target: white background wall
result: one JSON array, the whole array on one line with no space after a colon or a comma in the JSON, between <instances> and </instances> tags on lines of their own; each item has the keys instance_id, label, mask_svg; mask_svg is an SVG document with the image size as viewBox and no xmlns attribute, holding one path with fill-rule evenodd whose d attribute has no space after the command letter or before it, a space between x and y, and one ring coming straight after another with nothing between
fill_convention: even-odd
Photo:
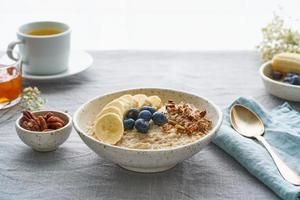
<instances>
[{"instance_id":1,"label":"white background wall","mask_svg":"<svg viewBox=\"0 0 300 200\"><path fill-rule=\"evenodd\" d=\"M278 12L286 17L292 16L293 23L300 27L298 21L294 22L295 19L300 19L300 0L294 0L148 0L32 0L0 0L0 49L5 49L8 43L15 38L15 31L19 25L30 21L55 20L66 22L73 28L73 48L92 49L138 49L151 50L160 49L183 50L228 50L253 49L260 40L261 36L260 31L261 27L271 20L273 11ZM279 11L279 6L283 7L283 11Z\"/></svg>"}]
</instances>

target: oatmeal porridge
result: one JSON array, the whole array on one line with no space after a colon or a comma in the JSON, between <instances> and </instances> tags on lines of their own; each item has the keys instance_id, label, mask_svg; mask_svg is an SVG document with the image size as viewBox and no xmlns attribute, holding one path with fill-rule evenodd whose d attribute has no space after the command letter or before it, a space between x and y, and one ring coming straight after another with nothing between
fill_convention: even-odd
<instances>
[{"instance_id":1,"label":"oatmeal porridge","mask_svg":"<svg viewBox=\"0 0 300 200\"><path fill-rule=\"evenodd\" d=\"M122 147L137 149L165 149L184 145L200 139L208 133L212 126L212 122L206 118L206 111L195 107L194 105L184 102L175 102L171 100L163 104L161 100L158 96L152 96L148 97L142 93L137 95L124 95L118 99L114 100L106 105L97 116L90 129L89 132L93 137L106 143Z\"/></svg>"}]
</instances>

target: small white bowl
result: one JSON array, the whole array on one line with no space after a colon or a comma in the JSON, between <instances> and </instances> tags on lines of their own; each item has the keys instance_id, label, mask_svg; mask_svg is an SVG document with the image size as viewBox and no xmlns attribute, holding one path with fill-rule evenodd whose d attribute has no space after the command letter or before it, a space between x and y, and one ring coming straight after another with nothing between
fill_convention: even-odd
<instances>
[{"instance_id":1,"label":"small white bowl","mask_svg":"<svg viewBox=\"0 0 300 200\"><path fill-rule=\"evenodd\" d=\"M199 96L178 91L166 89L157 89L150 88L146 89L136 89L123 91L97 97L87 102L78 109L74 115L73 122L75 129L87 146L100 156L129 170L146 173L163 171L171 168L180 162L196 154L212 140L222 121L222 113L218 107L210 101ZM158 95L165 104L169 100L173 100L177 102L183 101L194 104L195 106L206 110L208 119L212 120L212 125L213 127L206 136L196 141L189 144L168 149L149 150L131 149L107 144L95 139L91 136L87 134L88 127L91 121L93 121L98 113L108 102L125 94L138 94L140 93L149 96L154 95Z\"/></svg>"},{"instance_id":2,"label":"small white bowl","mask_svg":"<svg viewBox=\"0 0 300 200\"><path fill-rule=\"evenodd\" d=\"M270 60L262 65L259 71L259 73L263 81L265 87L268 92L273 95L281 98L284 99L292 101L300 101L300 86L296 85L293 85L272 79L272 75L271 62Z\"/></svg>"},{"instance_id":3,"label":"small white bowl","mask_svg":"<svg viewBox=\"0 0 300 200\"><path fill-rule=\"evenodd\" d=\"M17 120L15 124L15 127L19 137L25 144L29 146L33 149L37 151L43 152L47 152L56 150L59 146L65 142L69 136L72 130L72 120L71 116L66 113L58 111L35 111L37 112L32 112L37 115L37 116L47 114L45 113L51 112L58 116L64 120L66 121L66 125L63 127L59 129L46 132L42 132L34 131L27 130L21 127L22 117L24 116L20 116Z\"/></svg>"}]
</instances>

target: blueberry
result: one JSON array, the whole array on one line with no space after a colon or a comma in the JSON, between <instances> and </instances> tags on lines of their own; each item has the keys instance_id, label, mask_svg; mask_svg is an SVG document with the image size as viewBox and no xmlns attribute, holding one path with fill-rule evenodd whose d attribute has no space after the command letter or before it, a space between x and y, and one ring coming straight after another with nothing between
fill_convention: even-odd
<instances>
[{"instance_id":1,"label":"blueberry","mask_svg":"<svg viewBox=\"0 0 300 200\"><path fill-rule=\"evenodd\" d=\"M136 108L132 108L129 110L128 111L126 115L127 118L131 118L135 120L138 118L139 112Z\"/></svg>"},{"instance_id":2,"label":"blueberry","mask_svg":"<svg viewBox=\"0 0 300 200\"><path fill-rule=\"evenodd\" d=\"M151 112L147 110L144 110L140 112L138 116L138 119L144 119L146 121L150 121L151 120L152 114Z\"/></svg>"},{"instance_id":3,"label":"blueberry","mask_svg":"<svg viewBox=\"0 0 300 200\"><path fill-rule=\"evenodd\" d=\"M147 110L151 112L152 114L157 111L156 110L156 109L150 106L143 106L140 110L140 111Z\"/></svg>"},{"instance_id":4,"label":"blueberry","mask_svg":"<svg viewBox=\"0 0 300 200\"><path fill-rule=\"evenodd\" d=\"M273 71L272 74L273 79L278 80L280 80L282 76L282 73L278 71Z\"/></svg>"},{"instance_id":5,"label":"blueberry","mask_svg":"<svg viewBox=\"0 0 300 200\"><path fill-rule=\"evenodd\" d=\"M286 76L283 81L283 82L287 83L291 83L292 78L293 77L289 76L290 77Z\"/></svg>"},{"instance_id":6,"label":"blueberry","mask_svg":"<svg viewBox=\"0 0 300 200\"><path fill-rule=\"evenodd\" d=\"M136 128L138 132L143 133L147 133L150 127L149 122L144 120L145 119L139 119L135 121L135 128Z\"/></svg>"},{"instance_id":7,"label":"blueberry","mask_svg":"<svg viewBox=\"0 0 300 200\"><path fill-rule=\"evenodd\" d=\"M131 118L127 118L129 119L125 119L123 122L125 131L126 130L130 130L133 129L135 124L135 120Z\"/></svg>"},{"instance_id":8,"label":"blueberry","mask_svg":"<svg viewBox=\"0 0 300 200\"><path fill-rule=\"evenodd\" d=\"M152 121L153 119L154 124L159 125L159 126L164 124L167 123L167 119L165 115L163 113L159 112L155 112L152 116Z\"/></svg>"},{"instance_id":9,"label":"blueberry","mask_svg":"<svg viewBox=\"0 0 300 200\"><path fill-rule=\"evenodd\" d=\"M300 76L293 76L291 79L290 83L293 85L300 85Z\"/></svg>"}]
</instances>

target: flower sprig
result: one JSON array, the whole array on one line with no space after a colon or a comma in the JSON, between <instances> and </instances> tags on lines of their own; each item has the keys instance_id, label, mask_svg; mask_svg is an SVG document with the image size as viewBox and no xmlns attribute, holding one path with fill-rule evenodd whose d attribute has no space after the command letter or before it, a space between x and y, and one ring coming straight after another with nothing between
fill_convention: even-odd
<instances>
[{"instance_id":1,"label":"flower sprig","mask_svg":"<svg viewBox=\"0 0 300 200\"><path fill-rule=\"evenodd\" d=\"M300 53L300 33L297 31L285 26L284 21L280 16L274 15L273 20L268 24L264 27L262 29L263 40L261 42L257 47L260 53L261 57L263 61L267 61L272 59L274 55L284 52L299 53Z\"/></svg>"},{"instance_id":2,"label":"flower sprig","mask_svg":"<svg viewBox=\"0 0 300 200\"><path fill-rule=\"evenodd\" d=\"M27 87L26 89L25 87L21 96L21 100L20 105L22 108L22 109L31 111L36 110L40 110L46 102L47 101L40 96L41 94L40 90L36 87Z\"/></svg>"}]
</instances>

